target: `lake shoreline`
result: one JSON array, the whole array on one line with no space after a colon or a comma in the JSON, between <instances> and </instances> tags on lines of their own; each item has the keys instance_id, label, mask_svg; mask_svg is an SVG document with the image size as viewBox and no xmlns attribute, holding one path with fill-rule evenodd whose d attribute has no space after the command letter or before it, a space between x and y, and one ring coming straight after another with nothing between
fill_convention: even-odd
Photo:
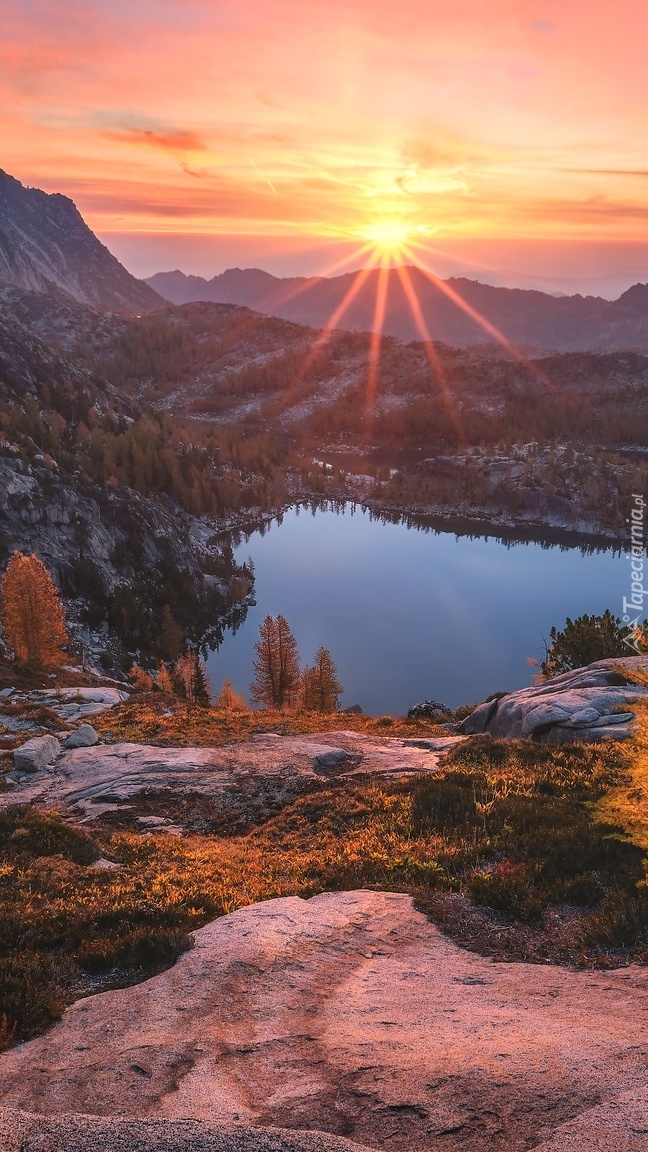
<instances>
[{"instance_id":1,"label":"lake shoreline","mask_svg":"<svg viewBox=\"0 0 648 1152\"><path fill-rule=\"evenodd\" d=\"M388 523L399 523L418 530L497 540L503 543L535 543L549 547L579 548L589 551L610 551L620 554L628 545L628 539L601 529L579 530L524 517L495 516L476 510L460 513L429 506L412 510L376 498L313 494L300 495L274 509L232 516L220 523L213 536L214 541L229 539L234 535L240 535L243 540L251 538L262 526L269 526L295 508L322 510L332 509L339 510L347 506L365 511Z\"/></svg>"}]
</instances>

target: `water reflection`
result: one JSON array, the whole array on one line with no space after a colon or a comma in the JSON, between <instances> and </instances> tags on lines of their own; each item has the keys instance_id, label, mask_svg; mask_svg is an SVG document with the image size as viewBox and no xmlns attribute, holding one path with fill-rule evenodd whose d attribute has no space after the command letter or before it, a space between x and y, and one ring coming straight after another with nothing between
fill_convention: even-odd
<instances>
[{"instance_id":1,"label":"water reflection","mask_svg":"<svg viewBox=\"0 0 648 1152\"><path fill-rule=\"evenodd\" d=\"M231 535L238 561L253 559L256 601L234 633L226 631L218 648L209 658L209 670L216 689L227 675L237 691L247 694L259 624L266 615L285 614L295 634L303 660L309 663L320 644L332 650L345 690L342 704L360 703L367 713L402 712L419 700L433 697L453 707L532 682L526 658L544 656L544 640L553 624L562 627L567 616L602 612L607 606L617 615L626 579L620 552L601 541L540 538L520 529L503 530L457 521L450 525L353 505L312 502Z\"/></svg>"}]
</instances>

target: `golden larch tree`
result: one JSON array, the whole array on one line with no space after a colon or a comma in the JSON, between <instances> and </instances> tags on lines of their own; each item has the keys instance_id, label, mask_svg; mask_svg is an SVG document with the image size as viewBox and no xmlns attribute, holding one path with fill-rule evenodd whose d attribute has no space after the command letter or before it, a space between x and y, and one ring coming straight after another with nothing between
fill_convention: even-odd
<instances>
[{"instance_id":1,"label":"golden larch tree","mask_svg":"<svg viewBox=\"0 0 648 1152\"><path fill-rule=\"evenodd\" d=\"M275 618L267 616L261 624L259 638L255 646L256 658L253 665L255 679L250 686L250 693L253 701L271 708L288 709L293 708L297 704L301 684L300 663L296 641L285 618L280 614Z\"/></svg>"},{"instance_id":2,"label":"golden larch tree","mask_svg":"<svg viewBox=\"0 0 648 1152\"><path fill-rule=\"evenodd\" d=\"M188 703L209 707L211 696L211 686L205 665L195 650L189 650L178 659L173 668L172 678L177 694L186 699Z\"/></svg>"},{"instance_id":3,"label":"golden larch tree","mask_svg":"<svg viewBox=\"0 0 648 1152\"><path fill-rule=\"evenodd\" d=\"M344 690L339 680L335 663L328 649L321 647L316 653L314 665L304 670L302 682L302 698L303 706L308 710L326 713L335 712L339 706L338 697Z\"/></svg>"},{"instance_id":4,"label":"golden larch tree","mask_svg":"<svg viewBox=\"0 0 648 1152\"><path fill-rule=\"evenodd\" d=\"M239 711L244 712L248 710L245 700L242 694L236 693L229 679L226 678L214 703L214 708L230 711Z\"/></svg>"},{"instance_id":5,"label":"golden larch tree","mask_svg":"<svg viewBox=\"0 0 648 1152\"><path fill-rule=\"evenodd\" d=\"M46 567L38 557L15 551L9 561L0 585L0 619L6 643L11 649L18 664L40 669L58 668L64 663L66 656L64 649L68 642L63 605Z\"/></svg>"}]
</instances>

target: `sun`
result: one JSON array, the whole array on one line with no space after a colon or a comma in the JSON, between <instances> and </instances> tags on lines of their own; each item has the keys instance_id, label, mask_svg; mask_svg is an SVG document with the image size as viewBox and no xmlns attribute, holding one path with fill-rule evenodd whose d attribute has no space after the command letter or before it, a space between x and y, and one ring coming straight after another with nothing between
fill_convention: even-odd
<instances>
[{"instance_id":1,"label":"sun","mask_svg":"<svg viewBox=\"0 0 648 1152\"><path fill-rule=\"evenodd\" d=\"M401 219L384 217L358 229L357 234L374 252L384 262L395 263L411 257L411 249L421 242L424 238L430 234L430 229L420 225L415 225Z\"/></svg>"}]
</instances>

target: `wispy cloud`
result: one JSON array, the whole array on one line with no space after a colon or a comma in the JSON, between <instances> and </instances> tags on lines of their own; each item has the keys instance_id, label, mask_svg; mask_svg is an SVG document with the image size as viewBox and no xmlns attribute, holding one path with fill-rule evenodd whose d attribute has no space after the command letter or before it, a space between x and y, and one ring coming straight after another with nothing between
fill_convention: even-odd
<instances>
[{"instance_id":1,"label":"wispy cloud","mask_svg":"<svg viewBox=\"0 0 648 1152\"><path fill-rule=\"evenodd\" d=\"M3 166L29 183L68 191L97 228L178 227L264 229L281 235L292 227L317 235L346 234L371 214L402 212L446 235L595 234L600 224L640 236L645 221L645 166L635 144L645 133L645 45L648 35L646 0L626 0L622 19L612 19L610 4L582 0L489 0L459 0L451 6L428 0L312 0L295 14L294 0L138 0L28 0L4 0L0 48ZM590 198L604 186L605 204Z\"/></svg>"}]
</instances>

